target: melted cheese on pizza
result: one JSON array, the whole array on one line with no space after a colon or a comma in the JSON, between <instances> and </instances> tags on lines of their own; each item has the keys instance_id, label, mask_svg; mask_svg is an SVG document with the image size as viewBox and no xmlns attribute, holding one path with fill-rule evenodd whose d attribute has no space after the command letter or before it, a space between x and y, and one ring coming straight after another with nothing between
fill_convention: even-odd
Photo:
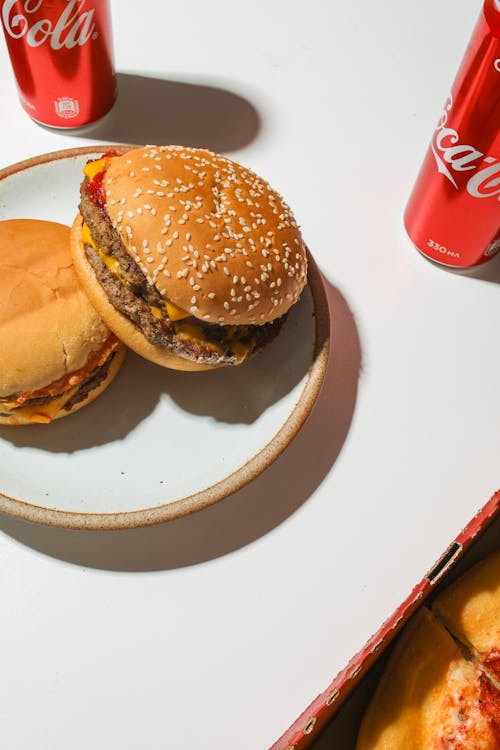
<instances>
[{"instance_id":1,"label":"melted cheese on pizza","mask_svg":"<svg viewBox=\"0 0 500 750\"><path fill-rule=\"evenodd\" d=\"M485 710L484 695L487 689L486 680L474 663L459 660L451 663L446 680L447 688L442 697L441 704L437 706L433 723L431 744L428 749L437 750L500 750L500 738L499 727L491 713ZM497 710L500 709L500 693L496 698ZM495 696L490 695L490 700Z\"/></svg>"}]
</instances>

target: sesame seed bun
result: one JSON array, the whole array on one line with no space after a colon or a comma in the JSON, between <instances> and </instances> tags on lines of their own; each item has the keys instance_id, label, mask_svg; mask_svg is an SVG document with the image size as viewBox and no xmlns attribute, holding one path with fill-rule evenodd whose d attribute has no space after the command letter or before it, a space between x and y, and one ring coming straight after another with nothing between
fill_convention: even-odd
<instances>
[{"instance_id":1,"label":"sesame seed bun","mask_svg":"<svg viewBox=\"0 0 500 750\"><path fill-rule=\"evenodd\" d=\"M205 150L179 147L146 147L135 149L110 161L104 180L107 212L128 251L160 293L197 318L214 323L245 324L262 324L282 316L297 300L306 282L307 264L305 247L298 227L290 210L281 197L263 180L250 170L224 157Z\"/></svg>"},{"instance_id":2,"label":"sesame seed bun","mask_svg":"<svg viewBox=\"0 0 500 750\"><path fill-rule=\"evenodd\" d=\"M84 223L78 217L73 226L71 244L75 267L88 296L106 323L125 344L146 358L164 366L184 370L202 370L229 364L238 364L254 354L276 336L289 309L297 301L307 281L307 254L297 223L283 199L259 176L229 159L205 150L175 146L146 146L117 155L109 154L86 165L80 207Z\"/></svg>"},{"instance_id":3,"label":"sesame seed bun","mask_svg":"<svg viewBox=\"0 0 500 750\"><path fill-rule=\"evenodd\" d=\"M0 330L0 397L4 405L23 393L27 399L61 380L61 393L67 377L84 369L90 361L98 360L104 348L111 353L119 345L114 338L111 345L111 332L98 316L81 287L74 271L70 250L70 228L63 225L46 221L17 219L0 222L0 245L2 249L2 272L0 276ZM10 415L1 417L0 424L14 423ZM80 406L89 402L88 397Z\"/></svg>"}]
</instances>

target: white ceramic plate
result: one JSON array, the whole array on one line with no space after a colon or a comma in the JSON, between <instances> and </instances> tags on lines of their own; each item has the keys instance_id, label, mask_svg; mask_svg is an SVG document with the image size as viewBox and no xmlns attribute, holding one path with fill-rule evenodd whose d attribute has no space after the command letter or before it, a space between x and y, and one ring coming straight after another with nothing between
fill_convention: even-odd
<instances>
[{"instance_id":1,"label":"white ceramic plate","mask_svg":"<svg viewBox=\"0 0 500 750\"><path fill-rule=\"evenodd\" d=\"M0 427L0 511L41 523L77 528L122 528L166 521L202 508L232 493L264 470L283 450L303 424L319 392L327 364L329 340L329 324L326 298L319 273L311 258L308 285L299 303L293 308L279 337L262 353L242 367L199 373L174 372L154 365L129 352L124 365L114 382L95 402L74 415L47 425ZM32 218L56 221L70 225L77 211L82 168L87 159L102 154L107 148L91 147L62 151L37 157L0 171L0 219Z\"/></svg>"}]
</instances>

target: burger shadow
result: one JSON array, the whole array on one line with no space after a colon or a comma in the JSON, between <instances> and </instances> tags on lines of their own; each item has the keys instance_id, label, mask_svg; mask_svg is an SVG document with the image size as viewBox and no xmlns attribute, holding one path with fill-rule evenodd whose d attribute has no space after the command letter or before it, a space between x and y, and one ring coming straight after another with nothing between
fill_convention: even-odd
<instances>
[{"instance_id":1,"label":"burger shadow","mask_svg":"<svg viewBox=\"0 0 500 750\"><path fill-rule=\"evenodd\" d=\"M234 151L243 148L255 139L260 129L260 117L255 107L242 96L225 89L208 85L181 82L129 73L118 73L118 96L115 105L108 115L96 123L73 133L81 137L95 140L125 143L132 145L155 144L176 144L201 147L220 152Z\"/></svg>"},{"instance_id":2,"label":"burger shadow","mask_svg":"<svg viewBox=\"0 0 500 750\"><path fill-rule=\"evenodd\" d=\"M341 292L325 280L332 324L329 362L322 389L309 417L293 441L281 455L266 471L233 495L208 508L165 524L143 528L107 531L80 531L41 526L7 516L0 518L0 529L18 541L40 552L76 565L114 571L139 572L173 569L195 565L230 553L255 541L282 523L308 500L332 469L348 435L356 403L358 382L361 365L361 347L354 318Z\"/></svg>"},{"instance_id":3,"label":"burger shadow","mask_svg":"<svg viewBox=\"0 0 500 750\"><path fill-rule=\"evenodd\" d=\"M290 313L279 336L252 360L237 368L224 368L201 372L180 372L162 368L128 351L123 366L113 382L94 402L67 418L55 420L50 425L0 426L0 438L20 448L35 448L41 451L70 454L125 439L158 405L162 398L170 399L180 411L230 424L252 424L273 404L284 398L307 373L311 359L310 346L298 347L296 342L305 339L301 334L311 301L306 301L303 296ZM276 362L280 362L280 377L276 377Z\"/></svg>"}]
</instances>

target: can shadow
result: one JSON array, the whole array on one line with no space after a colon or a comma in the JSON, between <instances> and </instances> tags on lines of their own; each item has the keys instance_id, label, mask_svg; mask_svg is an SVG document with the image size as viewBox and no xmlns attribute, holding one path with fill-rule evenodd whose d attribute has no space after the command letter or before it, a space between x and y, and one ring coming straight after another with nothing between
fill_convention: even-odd
<instances>
[{"instance_id":1,"label":"can shadow","mask_svg":"<svg viewBox=\"0 0 500 750\"><path fill-rule=\"evenodd\" d=\"M172 569L198 564L225 555L255 541L282 523L308 500L332 469L348 435L356 403L359 373L361 368L361 347L354 318L341 292L325 280L325 284L332 322L330 360L322 390L310 416L296 437L284 452L261 476L228 498L204 510L162 525L144 528L110 531L79 531L40 526L6 516L0 519L0 530L22 543L50 556L81 566L120 571L146 571Z\"/></svg>"},{"instance_id":2,"label":"can shadow","mask_svg":"<svg viewBox=\"0 0 500 750\"><path fill-rule=\"evenodd\" d=\"M427 261L441 271L455 275L468 277L469 278L499 284L500 282L500 254L483 264L469 268L456 268L440 264L429 258L424 256Z\"/></svg>"},{"instance_id":3,"label":"can shadow","mask_svg":"<svg viewBox=\"0 0 500 750\"><path fill-rule=\"evenodd\" d=\"M464 273L469 277L478 279L492 283L500 284L500 255L498 255L486 263L471 269L469 269Z\"/></svg>"},{"instance_id":4,"label":"can shadow","mask_svg":"<svg viewBox=\"0 0 500 750\"><path fill-rule=\"evenodd\" d=\"M118 73L118 98L111 112L98 122L71 134L84 138L105 142L116 142L134 145L151 144L177 144L207 148L219 152L229 152L243 148L255 139L260 129L260 117L254 105L241 96L228 90L208 85L181 82L129 73Z\"/></svg>"}]
</instances>

